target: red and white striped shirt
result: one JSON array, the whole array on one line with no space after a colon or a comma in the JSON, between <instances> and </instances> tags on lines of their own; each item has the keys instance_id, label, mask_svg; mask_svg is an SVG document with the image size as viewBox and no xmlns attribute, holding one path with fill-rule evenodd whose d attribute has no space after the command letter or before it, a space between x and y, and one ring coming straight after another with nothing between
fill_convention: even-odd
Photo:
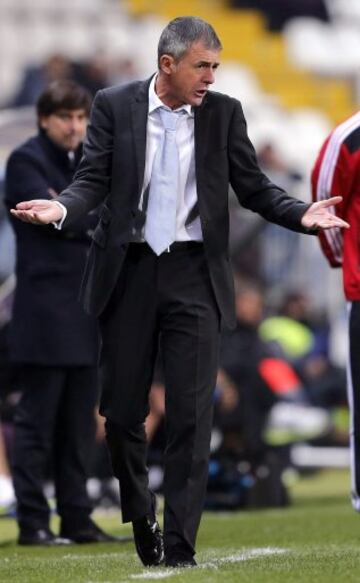
<instances>
[{"instance_id":1,"label":"red and white striped shirt","mask_svg":"<svg viewBox=\"0 0 360 583\"><path fill-rule=\"evenodd\" d=\"M314 201L323 200L336 195L344 197L342 203L328 209L350 223L350 229L344 230L336 228L320 232L319 238L322 249L330 264L334 267L342 266L343 270L344 292L349 301L360 300L360 111L335 128L326 140L321 149L312 172L312 196Z\"/></svg>"}]
</instances>

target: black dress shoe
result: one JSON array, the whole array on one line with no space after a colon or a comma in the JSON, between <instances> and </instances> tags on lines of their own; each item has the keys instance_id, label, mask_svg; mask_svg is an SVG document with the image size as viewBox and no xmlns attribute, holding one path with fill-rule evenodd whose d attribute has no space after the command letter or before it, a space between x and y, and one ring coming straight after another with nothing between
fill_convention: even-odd
<instances>
[{"instance_id":1,"label":"black dress shoe","mask_svg":"<svg viewBox=\"0 0 360 583\"><path fill-rule=\"evenodd\" d=\"M170 548L166 551L165 564L166 567L177 568L189 568L197 566L197 564L192 554L186 549L185 549L180 545L173 545L175 546Z\"/></svg>"},{"instance_id":2,"label":"black dress shoe","mask_svg":"<svg viewBox=\"0 0 360 583\"><path fill-rule=\"evenodd\" d=\"M50 530L46 528L40 529L20 529L18 540L18 545L32 545L53 546L57 546L68 545L72 543L69 539L55 536Z\"/></svg>"},{"instance_id":3,"label":"black dress shoe","mask_svg":"<svg viewBox=\"0 0 360 583\"><path fill-rule=\"evenodd\" d=\"M76 528L62 524L60 532L60 536L71 540L71 542L79 544L86 543L99 543L122 542L127 542L133 539L130 537L117 537L106 533L96 525L90 518L86 524Z\"/></svg>"},{"instance_id":4,"label":"black dress shoe","mask_svg":"<svg viewBox=\"0 0 360 583\"><path fill-rule=\"evenodd\" d=\"M150 514L134 521L133 522L133 528L136 551L144 566L156 566L162 564L164 560L164 549L163 536L155 515L155 497L152 493L152 509Z\"/></svg>"}]
</instances>

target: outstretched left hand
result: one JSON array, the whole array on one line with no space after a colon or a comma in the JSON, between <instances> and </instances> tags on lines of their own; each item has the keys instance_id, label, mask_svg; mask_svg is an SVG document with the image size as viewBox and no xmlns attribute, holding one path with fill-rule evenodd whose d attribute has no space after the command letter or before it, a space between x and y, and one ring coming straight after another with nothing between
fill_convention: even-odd
<instances>
[{"instance_id":1,"label":"outstretched left hand","mask_svg":"<svg viewBox=\"0 0 360 583\"><path fill-rule=\"evenodd\" d=\"M328 207L334 206L340 203L342 200L342 196L336 196L331 198L313 203L304 214L301 220L302 226L309 229L319 229L326 230L335 227L346 228L350 228L350 225L345 221L328 210Z\"/></svg>"}]
</instances>

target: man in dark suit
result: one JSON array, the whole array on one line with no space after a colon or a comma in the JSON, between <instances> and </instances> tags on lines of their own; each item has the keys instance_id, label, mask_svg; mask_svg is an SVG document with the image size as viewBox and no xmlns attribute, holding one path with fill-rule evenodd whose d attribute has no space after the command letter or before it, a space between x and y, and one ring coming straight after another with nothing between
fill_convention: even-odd
<instances>
[{"instance_id":1,"label":"man in dark suit","mask_svg":"<svg viewBox=\"0 0 360 583\"><path fill-rule=\"evenodd\" d=\"M89 233L96 223L96 214L90 214L74 222L72 227L57 231L51 225L41 229L13 220L17 246L16 278L17 283L9 336L9 352L11 360L18 369L19 384L23 392L16 414L13 475L17 502L17 515L19 526L19 544L60 544L65 538L77 542L107 541L112 538L98 528L90 518L92 506L86 491L90 444L94 443L95 428L94 414L98 391L97 365L99 345L96 319L84 313L77 299L77 292L90 241ZM92 98L83 88L72 82L53 82L40 96L37 106L39 133L13 151L8 161L6 175L6 202L9 207L36 194L46 200L54 199L71 181L80 157ZM50 510L43 492L43 482L51 456L57 499L57 510L61 517L61 538L55 537L49 527Z\"/></svg>"},{"instance_id":2,"label":"man in dark suit","mask_svg":"<svg viewBox=\"0 0 360 583\"><path fill-rule=\"evenodd\" d=\"M58 199L63 208L51 202L34 201L21 203L11 212L22 220L39 224L57 221L65 226L99 204L103 204L84 276L82 292L86 309L99 317L103 341L102 358L104 372L101 411L106 418L107 437L115 473L120 479L123 521L132 521L137 551L144 565L156 565L163 561L163 538L155 517L154 500L148 488L144 423L148 410L148 393L160 339L166 390L166 423L164 539L166 565L172 567L194 566L195 543L206 487L214 388L217 369L218 344L221 321L231 327L235 322L232 276L228 251L228 187L230 182L240 203L274 222L300 232L329 226L338 220L326 210L326 202L310 206L290 197L268 180L259 170L240 104L237 100L209 90L219 63L221 44L213 28L198 17L181 17L170 22L160 37L158 52L158 74L148 80L100 91L95 98L82 161L73 183Z\"/></svg>"}]
</instances>

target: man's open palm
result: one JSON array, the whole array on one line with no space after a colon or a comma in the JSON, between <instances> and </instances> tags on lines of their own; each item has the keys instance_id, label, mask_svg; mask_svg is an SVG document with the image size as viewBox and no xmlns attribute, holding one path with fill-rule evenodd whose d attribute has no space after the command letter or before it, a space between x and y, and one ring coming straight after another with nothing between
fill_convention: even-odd
<instances>
[{"instance_id":1,"label":"man's open palm","mask_svg":"<svg viewBox=\"0 0 360 583\"><path fill-rule=\"evenodd\" d=\"M16 205L16 209L11 209L11 214L22 221L35 224L49 224L58 221L63 218L63 211L60 206L53 201L40 199L20 203Z\"/></svg>"},{"instance_id":2,"label":"man's open palm","mask_svg":"<svg viewBox=\"0 0 360 583\"><path fill-rule=\"evenodd\" d=\"M317 229L315 228L326 230L334 227L349 228L350 225L329 209L342 201L342 196L336 196L334 197L316 202L311 205L302 217L301 222L304 227L311 229Z\"/></svg>"}]
</instances>

